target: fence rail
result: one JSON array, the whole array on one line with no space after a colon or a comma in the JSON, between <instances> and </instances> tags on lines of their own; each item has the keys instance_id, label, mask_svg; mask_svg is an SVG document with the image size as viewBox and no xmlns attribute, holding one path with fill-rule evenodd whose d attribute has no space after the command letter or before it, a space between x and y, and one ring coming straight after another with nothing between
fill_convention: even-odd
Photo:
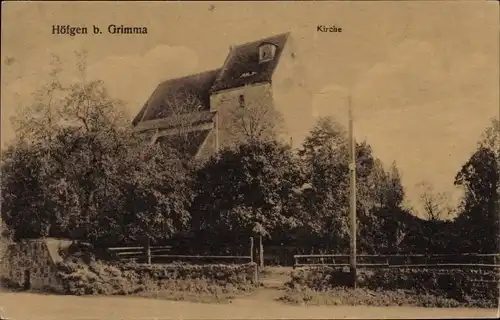
<instances>
[{"instance_id":1,"label":"fence rail","mask_svg":"<svg viewBox=\"0 0 500 320\"><path fill-rule=\"evenodd\" d=\"M165 263L179 261L190 261L188 262L198 261L205 264L207 260L210 261L228 262L235 263L242 260L246 263L250 262L254 262L254 241L252 237L250 240L249 255L193 255L171 254L173 250L173 246L155 246L145 247L141 246L119 247L111 247L106 249L112 258L122 261L145 261L148 263Z\"/></svg>"},{"instance_id":2,"label":"fence rail","mask_svg":"<svg viewBox=\"0 0 500 320\"><path fill-rule=\"evenodd\" d=\"M423 254L403 255L356 255L358 261L357 266L361 268L366 267L390 267L394 268L415 267L443 267L447 268L460 267L495 268L500 268L500 254L482 254L467 253L463 254L439 254L427 255ZM345 267L349 266L349 255L341 254L314 254L310 255L294 255L294 268L298 267L313 266L332 266Z\"/></svg>"}]
</instances>

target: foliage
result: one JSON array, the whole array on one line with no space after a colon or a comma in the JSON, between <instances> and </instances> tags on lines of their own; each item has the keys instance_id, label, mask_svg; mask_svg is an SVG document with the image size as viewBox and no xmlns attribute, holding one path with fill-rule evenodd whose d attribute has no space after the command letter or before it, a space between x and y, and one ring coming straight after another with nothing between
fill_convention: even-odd
<instances>
[{"instance_id":1,"label":"foliage","mask_svg":"<svg viewBox=\"0 0 500 320\"><path fill-rule=\"evenodd\" d=\"M301 212L300 220L304 222L303 226L298 230L302 238L309 238L310 244L317 243L324 243L325 249L336 252L345 252L349 246L350 231L349 226L349 176L348 159L349 151L345 130L331 118L321 118L305 140L302 148L298 154L302 162L306 176L311 178L310 188L304 190L301 194L300 204ZM393 247L400 240L398 225L390 222L391 216L401 204L404 194L400 179L400 175L394 163L387 172L380 160L376 159L369 144L362 142L356 144L356 167L357 189L358 235L361 240L360 251L370 253L388 249L390 240ZM384 212L387 217L384 221Z\"/></svg>"},{"instance_id":2,"label":"foliage","mask_svg":"<svg viewBox=\"0 0 500 320\"><path fill-rule=\"evenodd\" d=\"M347 288L335 288L322 292L313 291L305 286L304 288L288 289L284 295L280 299L281 301L292 304L323 305L345 305L358 306L362 305L373 306L408 306L431 307L442 307L446 308L459 307L460 303L456 300L428 294L420 295L413 294L402 290L373 290L362 288L355 289Z\"/></svg>"},{"instance_id":3,"label":"foliage","mask_svg":"<svg viewBox=\"0 0 500 320\"><path fill-rule=\"evenodd\" d=\"M493 119L491 126L487 128L478 144L478 148L457 174L455 180L455 185L461 187L464 193L458 216L455 220L457 238L459 250L467 252L495 253L499 252L500 230L499 224L500 196L500 151L499 147L500 135L499 119Z\"/></svg>"},{"instance_id":4,"label":"foliage","mask_svg":"<svg viewBox=\"0 0 500 320\"><path fill-rule=\"evenodd\" d=\"M248 237L257 234L269 237L276 231L282 232L298 223L291 206L295 188L303 183L300 168L289 147L273 141L251 141L241 145L236 149L230 148L222 150L219 154L211 158L196 174L195 190L196 196L193 203L192 212L196 232L210 235L211 239L224 239L225 235L233 236L232 241L243 240L246 248L248 244Z\"/></svg>"},{"instance_id":5,"label":"foliage","mask_svg":"<svg viewBox=\"0 0 500 320\"><path fill-rule=\"evenodd\" d=\"M386 268L358 270L358 285L361 289L389 291L402 290L406 293L441 297L448 299L452 299L462 305L488 307L496 306L498 299L498 292L496 284L498 283L498 274L495 270L473 269L433 269L411 268L404 269L396 268ZM340 287L348 288L350 284L350 273L337 268L326 267L297 270L291 276L291 280L286 284L290 288L296 290L307 288L316 292L327 292Z\"/></svg>"},{"instance_id":6,"label":"foliage","mask_svg":"<svg viewBox=\"0 0 500 320\"><path fill-rule=\"evenodd\" d=\"M109 97L102 82L87 80L85 72L85 55L78 55L78 66L82 75L78 81L65 87L56 79L60 68L56 63L50 84L41 88L33 104L22 109L13 122L17 129L17 138L2 155L2 218L13 232L16 239L51 236L82 240L103 245L141 240L145 236L155 239L169 237L187 225L189 217L186 207L190 200L186 170L176 153L168 149L149 145L132 133L125 116L121 102Z\"/></svg>"},{"instance_id":7,"label":"foliage","mask_svg":"<svg viewBox=\"0 0 500 320\"><path fill-rule=\"evenodd\" d=\"M498 191L499 179L499 170L494 153L488 149L480 148L462 168L456 178L455 184L464 187L465 191L465 195L462 204L462 213L456 218L456 223L460 233L462 234L461 243L463 250L472 252L495 253L499 250L498 244L499 238L499 195Z\"/></svg>"},{"instance_id":8,"label":"foliage","mask_svg":"<svg viewBox=\"0 0 500 320\"><path fill-rule=\"evenodd\" d=\"M284 124L283 115L269 102L273 100L270 92L263 93L265 94L252 96L252 99L245 100L244 96L240 97L239 107L231 108L227 115L227 119L221 123L221 127L230 144L238 144L244 141L256 142L265 140L270 141L276 140L279 134L283 132Z\"/></svg>"},{"instance_id":9,"label":"foliage","mask_svg":"<svg viewBox=\"0 0 500 320\"><path fill-rule=\"evenodd\" d=\"M255 287L254 278L256 264L236 265L190 265L177 263L162 265L145 265L129 263L112 265L94 260L87 264L77 260L69 260L58 265L58 277L62 284L63 293L79 295L92 295L99 294L112 295L135 294L146 296L156 293L158 298L177 299L194 295L196 299L201 295L209 296L218 295L230 295L250 290Z\"/></svg>"},{"instance_id":10,"label":"foliage","mask_svg":"<svg viewBox=\"0 0 500 320\"><path fill-rule=\"evenodd\" d=\"M423 181L418 184L418 186L421 190L420 198L424 211L424 213L427 219L432 221L443 220L449 217L453 214L453 209L450 205L450 201L445 193L435 191L433 185L427 181Z\"/></svg>"},{"instance_id":11,"label":"foliage","mask_svg":"<svg viewBox=\"0 0 500 320\"><path fill-rule=\"evenodd\" d=\"M231 111L233 133L245 141L222 150L204 163L186 162L190 136L185 129L200 119L185 116L198 108L199 98L191 93L179 91L169 98L171 115L178 125L179 145L149 144L146 138L135 135L129 126L122 102L109 96L103 83L86 78L86 54L77 54L77 63L81 77L75 82L65 86L58 80L62 65L56 56L48 83L38 90L31 105L22 108L13 120L18 137L2 152L1 167L2 220L15 239L51 236L81 240L105 246L139 242L146 238L156 241L174 238L191 227L194 243L189 245L191 249L227 254L226 246L235 246L248 253L248 237L261 234L268 243L294 243L303 248L339 253L348 252L350 235L349 202L349 143L345 129L331 118L320 118L297 153L278 141L281 116L266 106L269 96L242 103L243 107ZM498 252L500 193L499 120L494 118L491 126L486 129L475 152L456 175L455 184L465 191L459 209L452 209L442 193L436 192L428 182L423 183L421 198L429 220L418 219L403 204L405 193L396 163L386 168L366 141L355 142L357 192L356 197L358 249L359 253L434 252ZM453 210L459 215L454 221L442 221Z\"/></svg>"}]
</instances>

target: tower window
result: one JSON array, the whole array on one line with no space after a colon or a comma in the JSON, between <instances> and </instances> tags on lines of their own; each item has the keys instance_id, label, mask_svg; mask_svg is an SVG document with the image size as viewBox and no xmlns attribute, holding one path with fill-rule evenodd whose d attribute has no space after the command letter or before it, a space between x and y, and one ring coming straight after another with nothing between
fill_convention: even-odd
<instances>
[{"instance_id":1,"label":"tower window","mask_svg":"<svg viewBox=\"0 0 500 320\"><path fill-rule=\"evenodd\" d=\"M274 58L276 50L276 46L270 43L265 43L259 46L259 63L260 63L272 60Z\"/></svg>"},{"instance_id":2,"label":"tower window","mask_svg":"<svg viewBox=\"0 0 500 320\"><path fill-rule=\"evenodd\" d=\"M240 95L239 98L239 103L240 107L245 107L245 100L244 95Z\"/></svg>"}]
</instances>

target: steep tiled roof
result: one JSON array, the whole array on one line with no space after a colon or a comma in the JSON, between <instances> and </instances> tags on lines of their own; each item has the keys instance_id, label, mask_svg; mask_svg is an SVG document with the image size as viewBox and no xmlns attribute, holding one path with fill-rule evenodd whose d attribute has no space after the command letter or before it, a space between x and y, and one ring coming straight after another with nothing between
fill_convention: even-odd
<instances>
[{"instance_id":1,"label":"steep tiled roof","mask_svg":"<svg viewBox=\"0 0 500 320\"><path fill-rule=\"evenodd\" d=\"M186 155L190 157L194 157L204 142L211 130L202 130L188 133L181 135L163 136L158 138L157 142L161 144L167 144L168 146L176 148L180 153Z\"/></svg>"},{"instance_id":2,"label":"steep tiled roof","mask_svg":"<svg viewBox=\"0 0 500 320\"><path fill-rule=\"evenodd\" d=\"M183 126L181 127L186 127L193 126L201 124L209 123L213 121L215 113L208 110L202 110L204 111L195 112L174 116L152 120L138 123L133 130L138 131L142 131L158 129L168 129Z\"/></svg>"},{"instance_id":3,"label":"steep tiled roof","mask_svg":"<svg viewBox=\"0 0 500 320\"><path fill-rule=\"evenodd\" d=\"M138 118L142 113L141 121L154 120L170 116L174 110L180 106L188 106L192 109L184 111L195 111L199 107L203 110L210 110L210 89L219 71L220 70L210 70L202 73L191 75L185 77L168 80L160 84L153 93L144 107L139 113ZM141 122L136 119L135 124Z\"/></svg>"},{"instance_id":4,"label":"steep tiled roof","mask_svg":"<svg viewBox=\"0 0 500 320\"><path fill-rule=\"evenodd\" d=\"M279 62L279 58L287 40L289 34L285 33L256 41L251 42L233 47L230 52L228 57L217 77L214 84L211 88L212 92L252 84L270 81L273 73ZM275 58L270 61L259 64L259 46L265 43L270 43L276 46Z\"/></svg>"}]
</instances>

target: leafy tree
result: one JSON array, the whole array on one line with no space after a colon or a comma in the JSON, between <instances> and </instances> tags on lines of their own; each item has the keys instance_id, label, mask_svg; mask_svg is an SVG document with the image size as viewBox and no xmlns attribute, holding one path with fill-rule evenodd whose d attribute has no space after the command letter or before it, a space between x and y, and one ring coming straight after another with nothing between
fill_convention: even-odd
<instances>
[{"instance_id":1,"label":"leafy tree","mask_svg":"<svg viewBox=\"0 0 500 320\"><path fill-rule=\"evenodd\" d=\"M47 236L49 232L49 228L51 208L46 200L46 196L47 188L42 177L42 169L43 165L41 157L43 150L39 147L33 147L29 148L25 143L17 148L10 148L2 153L2 177L1 184L2 206L2 220L13 232L14 239L32 237Z\"/></svg>"},{"instance_id":2,"label":"leafy tree","mask_svg":"<svg viewBox=\"0 0 500 320\"><path fill-rule=\"evenodd\" d=\"M170 236L187 223L188 215L185 209L190 200L186 187L188 183L185 167L177 159L174 152L156 145L152 146L132 134L123 111L121 101L110 98L102 82L87 80L85 54L79 54L77 64L80 71L80 79L67 87L58 82L57 75L60 70L57 59L49 86L43 86L36 96L35 103L22 109L13 122L17 129L18 138L2 156L2 217L18 238L49 236L61 236L88 241L98 244L115 244L121 241L136 241L141 234L157 240Z\"/></svg>"},{"instance_id":3,"label":"leafy tree","mask_svg":"<svg viewBox=\"0 0 500 320\"><path fill-rule=\"evenodd\" d=\"M481 146L464 165L456 177L455 181L455 185L463 187L465 194L462 203L461 213L456 220L462 247L462 250L471 252L492 253L497 253L499 249L499 194L498 190L499 180L499 169L494 151Z\"/></svg>"},{"instance_id":4,"label":"leafy tree","mask_svg":"<svg viewBox=\"0 0 500 320\"><path fill-rule=\"evenodd\" d=\"M452 208L447 194L438 192L435 191L433 185L426 181L421 181L417 186L421 189L420 198L424 212L425 216L428 220L433 221L443 220L449 217L453 214L453 208Z\"/></svg>"},{"instance_id":5,"label":"leafy tree","mask_svg":"<svg viewBox=\"0 0 500 320\"><path fill-rule=\"evenodd\" d=\"M345 130L331 118L320 118L315 126L305 139L302 148L298 154L302 162L305 174L309 178L310 188L302 191L301 207L302 211L301 218L303 225L298 231L307 246L319 246L323 244L324 249L329 248L336 250L345 250L348 246L349 237L348 200L349 181L348 176L348 149Z\"/></svg>"},{"instance_id":6,"label":"leafy tree","mask_svg":"<svg viewBox=\"0 0 500 320\"><path fill-rule=\"evenodd\" d=\"M282 233L299 223L293 214L292 206L294 193L294 189L303 184L300 168L289 147L274 141L252 141L241 145L235 149L231 148L224 149L217 155L211 158L197 173L195 185L196 195L192 208L195 229L198 234L203 233L212 239L209 244L214 246L213 251L225 240L235 244L240 241L247 245L249 236L259 234L269 239L273 234Z\"/></svg>"},{"instance_id":7,"label":"leafy tree","mask_svg":"<svg viewBox=\"0 0 500 320\"><path fill-rule=\"evenodd\" d=\"M499 180L500 172L500 121L494 117L491 124L484 132L478 143L477 149L456 175L455 184L463 189L464 193L457 218L455 219L456 237L461 251L492 253L497 253L500 248L499 241L500 184Z\"/></svg>"},{"instance_id":8,"label":"leafy tree","mask_svg":"<svg viewBox=\"0 0 500 320\"><path fill-rule=\"evenodd\" d=\"M304 237L309 237L311 243L325 243L325 249L346 252L349 246L350 229L349 224L349 154L347 137L344 128L330 118L320 118L305 141L303 147L299 152L307 175L311 182L311 188L302 192L303 227ZM388 246L388 241L384 228L390 225L383 225L382 210L388 212L399 206L404 196L398 171L394 163L389 172L386 172L381 162L374 157L370 145L365 142L356 143L356 170L357 186L358 238L360 242L360 249L365 252L374 252ZM392 241L397 242L399 238Z\"/></svg>"},{"instance_id":9,"label":"leafy tree","mask_svg":"<svg viewBox=\"0 0 500 320\"><path fill-rule=\"evenodd\" d=\"M299 153L306 175L309 179L311 187L301 191L300 220L304 223L297 231L309 246L323 244L323 250L339 252L347 252L349 247L350 230L349 207L349 154L347 136L344 128L331 118L321 118L305 140L303 147ZM404 196L404 192L401 182L400 175L395 163L386 171L382 162L374 157L371 147L367 142L356 143L357 213L358 248L361 252L372 253L395 251L402 241L405 233L399 214Z\"/></svg>"},{"instance_id":10,"label":"leafy tree","mask_svg":"<svg viewBox=\"0 0 500 320\"><path fill-rule=\"evenodd\" d=\"M360 201L364 204L361 208L360 220L360 241L361 249L369 253L392 252L397 252L404 236L404 224L401 218L402 204L404 196L404 190L402 186L400 174L395 163L386 171L381 161L376 159L369 176L359 184Z\"/></svg>"}]
</instances>

